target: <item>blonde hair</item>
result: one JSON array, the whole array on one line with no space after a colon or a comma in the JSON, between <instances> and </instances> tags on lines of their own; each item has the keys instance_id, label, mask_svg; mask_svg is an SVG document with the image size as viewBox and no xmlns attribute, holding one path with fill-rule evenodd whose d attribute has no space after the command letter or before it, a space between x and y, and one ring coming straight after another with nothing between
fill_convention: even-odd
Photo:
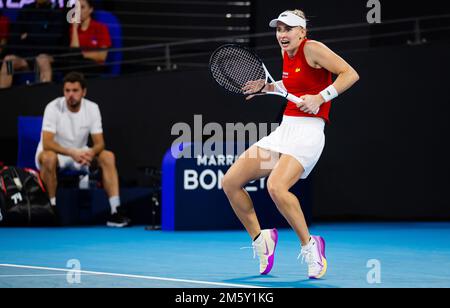
<instances>
[{"instance_id":1,"label":"blonde hair","mask_svg":"<svg viewBox=\"0 0 450 308\"><path fill-rule=\"evenodd\" d=\"M304 12L303 11L298 9L293 9L295 10L291 10L287 11L290 12L306 20L306 16Z\"/></svg>"}]
</instances>

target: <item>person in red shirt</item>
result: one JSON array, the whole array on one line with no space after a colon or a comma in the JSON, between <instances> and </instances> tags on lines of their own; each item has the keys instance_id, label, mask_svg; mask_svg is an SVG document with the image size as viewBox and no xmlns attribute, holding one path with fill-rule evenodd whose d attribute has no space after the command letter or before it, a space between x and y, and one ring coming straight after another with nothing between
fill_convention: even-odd
<instances>
[{"instance_id":1,"label":"person in red shirt","mask_svg":"<svg viewBox=\"0 0 450 308\"><path fill-rule=\"evenodd\" d=\"M2 54L3 46L5 46L6 45L9 33L9 21L7 17L2 15L1 16L1 11L0 13L0 57Z\"/></svg>"},{"instance_id":2,"label":"person in red shirt","mask_svg":"<svg viewBox=\"0 0 450 308\"><path fill-rule=\"evenodd\" d=\"M289 191L296 182L307 177L321 156L325 141L324 128L329 119L330 101L351 87L359 78L357 72L345 61L322 43L307 39L306 16L301 10L282 12L278 18L271 21L269 25L276 29L276 37L281 49L283 60L283 79L277 83L285 88L289 92L303 99L303 103L297 104L288 101L281 125L268 136L263 138L247 150L228 171L222 181L224 191L233 209L253 240L252 246L260 261L260 274L265 275L271 271L274 263L274 254L278 239L277 229L262 230L255 212L251 198L244 188L248 182L268 176L267 187L270 195L279 210L296 233L301 244L301 256L308 263L308 278L315 279L323 277L327 269L327 261L325 257L325 242L322 237L310 235L298 198ZM256 80L248 83L243 87L244 93L254 93L264 85L265 80ZM274 91L274 84L268 84L263 91ZM332 83L331 74L337 75L337 79Z\"/></svg>"},{"instance_id":3,"label":"person in red shirt","mask_svg":"<svg viewBox=\"0 0 450 308\"><path fill-rule=\"evenodd\" d=\"M80 0L78 5L80 5L80 23L74 22L70 30L70 48L80 48L83 58L84 59L78 59L78 64L87 65L86 70L91 71L103 67L108 55L108 51L103 49L111 47L111 40L108 28L104 24L93 19L92 14L94 11L92 0Z\"/></svg>"}]
</instances>

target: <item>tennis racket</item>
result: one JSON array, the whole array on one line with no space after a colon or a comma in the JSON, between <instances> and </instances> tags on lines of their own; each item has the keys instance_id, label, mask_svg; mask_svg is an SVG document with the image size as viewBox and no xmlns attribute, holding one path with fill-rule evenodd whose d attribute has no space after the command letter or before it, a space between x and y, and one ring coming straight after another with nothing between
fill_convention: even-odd
<instances>
[{"instance_id":1,"label":"tennis racket","mask_svg":"<svg viewBox=\"0 0 450 308\"><path fill-rule=\"evenodd\" d=\"M244 95L275 95L283 97L299 105L304 101L301 98L289 93L275 81L268 71L264 64L257 55L248 49L239 45L233 44L227 44L220 47L214 51L210 58L209 67L212 77L220 86L233 93ZM266 92L262 92L269 81L274 85L276 91Z\"/></svg>"}]
</instances>

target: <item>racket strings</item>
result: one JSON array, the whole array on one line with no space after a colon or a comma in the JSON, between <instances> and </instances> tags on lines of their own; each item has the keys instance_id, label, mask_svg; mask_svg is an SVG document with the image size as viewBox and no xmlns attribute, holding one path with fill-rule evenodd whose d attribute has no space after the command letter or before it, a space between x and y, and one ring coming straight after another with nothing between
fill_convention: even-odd
<instances>
[{"instance_id":1,"label":"racket strings","mask_svg":"<svg viewBox=\"0 0 450 308\"><path fill-rule=\"evenodd\" d=\"M210 69L213 77L221 86L230 91L239 94L244 94L242 89L247 82L266 79L266 75L261 62L255 55L248 50L238 46L225 46L218 49L211 58L210 63ZM258 92L263 89L259 89L253 93Z\"/></svg>"}]
</instances>

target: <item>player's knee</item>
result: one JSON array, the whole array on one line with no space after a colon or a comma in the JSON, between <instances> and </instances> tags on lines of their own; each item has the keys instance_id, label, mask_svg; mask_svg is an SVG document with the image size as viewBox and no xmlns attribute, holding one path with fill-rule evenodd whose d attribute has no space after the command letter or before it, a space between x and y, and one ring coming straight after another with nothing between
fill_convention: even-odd
<instances>
[{"instance_id":1,"label":"player's knee","mask_svg":"<svg viewBox=\"0 0 450 308\"><path fill-rule=\"evenodd\" d=\"M267 189L272 199L275 200L280 199L284 193L285 194L288 191L284 186L277 181L271 178L270 177L267 183Z\"/></svg>"},{"instance_id":2,"label":"player's knee","mask_svg":"<svg viewBox=\"0 0 450 308\"><path fill-rule=\"evenodd\" d=\"M111 166L115 165L115 156L113 152L104 150L99 157L99 159L100 165L105 166Z\"/></svg>"},{"instance_id":3,"label":"player's knee","mask_svg":"<svg viewBox=\"0 0 450 308\"><path fill-rule=\"evenodd\" d=\"M49 151L44 151L41 155L40 157L41 167L47 170L52 170L56 169L57 165L57 157L56 153Z\"/></svg>"},{"instance_id":4,"label":"player's knee","mask_svg":"<svg viewBox=\"0 0 450 308\"><path fill-rule=\"evenodd\" d=\"M222 179L221 184L225 194L228 194L232 192L236 187L235 182L232 177L227 174L225 174L225 175Z\"/></svg>"}]
</instances>

